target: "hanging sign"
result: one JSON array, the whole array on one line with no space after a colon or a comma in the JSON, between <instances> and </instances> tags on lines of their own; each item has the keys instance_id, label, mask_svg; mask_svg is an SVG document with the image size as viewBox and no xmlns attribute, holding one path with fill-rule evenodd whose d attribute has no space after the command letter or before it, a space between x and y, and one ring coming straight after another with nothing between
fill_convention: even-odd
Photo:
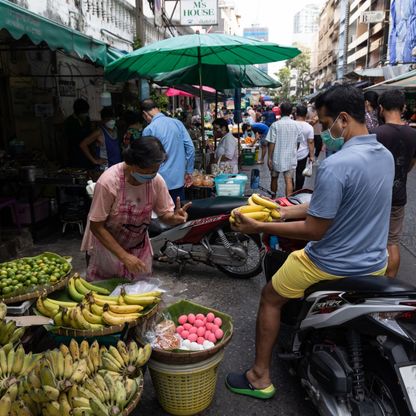
<instances>
[{"instance_id":1,"label":"hanging sign","mask_svg":"<svg viewBox=\"0 0 416 416\"><path fill-rule=\"evenodd\" d=\"M180 25L191 26L214 25L218 25L218 0L202 0L198 1L192 0L181 0L180 3L181 8L180 13Z\"/></svg>"},{"instance_id":2,"label":"hanging sign","mask_svg":"<svg viewBox=\"0 0 416 416\"><path fill-rule=\"evenodd\" d=\"M385 17L385 11L379 10L375 11L366 11L361 14L360 18L360 22L362 23L369 24L380 23L384 21Z\"/></svg>"}]
</instances>

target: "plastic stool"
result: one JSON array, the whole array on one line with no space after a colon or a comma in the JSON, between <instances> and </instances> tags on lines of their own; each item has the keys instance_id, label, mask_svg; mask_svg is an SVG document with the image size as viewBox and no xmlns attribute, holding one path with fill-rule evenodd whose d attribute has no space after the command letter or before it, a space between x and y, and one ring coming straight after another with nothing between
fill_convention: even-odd
<instances>
[{"instance_id":1,"label":"plastic stool","mask_svg":"<svg viewBox=\"0 0 416 416\"><path fill-rule=\"evenodd\" d=\"M21 232L21 226L20 222L19 217L17 214L17 208L16 199L14 198L4 197L0 197L0 210L8 207L10 208L12 215L12 217L19 231L19 235Z\"/></svg>"},{"instance_id":2,"label":"plastic stool","mask_svg":"<svg viewBox=\"0 0 416 416\"><path fill-rule=\"evenodd\" d=\"M79 229L81 236L85 233L84 232L83 220L77 220L67 221L63 220L62 222L63 222L62 234L64 234L66 230L67 225L77 225Z\"/></svg>"}]
</instances>

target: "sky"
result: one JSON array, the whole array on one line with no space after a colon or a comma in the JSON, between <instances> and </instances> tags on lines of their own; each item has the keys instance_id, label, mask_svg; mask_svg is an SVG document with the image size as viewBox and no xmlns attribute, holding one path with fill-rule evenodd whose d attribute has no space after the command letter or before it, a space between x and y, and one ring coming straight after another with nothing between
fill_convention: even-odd
<instances>
[{"instance_id":1,"label":"sky","mask_svg":"<svg viewBox=\"0 0 416 416\"><path fill-rule=\"evenodd\" d=\"M269 28L269 41L288 46L292 45L293 25L293 21L294 15L308 4L323 4L323 0L236 0L235 3L241 15L241 32L244 27L249 27L253 24L259 24ZM269 64L269 75L275 72L283 65L279 63Z\"/></svg>"}]
</instances>

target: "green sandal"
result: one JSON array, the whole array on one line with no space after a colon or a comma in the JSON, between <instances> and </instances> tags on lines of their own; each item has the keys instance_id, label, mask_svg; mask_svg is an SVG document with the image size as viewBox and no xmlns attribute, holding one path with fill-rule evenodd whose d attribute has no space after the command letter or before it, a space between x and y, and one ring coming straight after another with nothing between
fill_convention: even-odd
<instances>
[{"instance_id":1,"label":"green sandal","mask_svg":"<svg viewBox=\"0 0 416 416\"><path fill-rule=\"evenodd\" d=\"M267 388L261 389L257 389L252 386L248 380L246 375L247 371L243 374L231 373L227 375L225 383L228 389L234 393L248 396L264 400L272 398L276 394L276 390L272 383Z\"/></svg>"}]
</instances>

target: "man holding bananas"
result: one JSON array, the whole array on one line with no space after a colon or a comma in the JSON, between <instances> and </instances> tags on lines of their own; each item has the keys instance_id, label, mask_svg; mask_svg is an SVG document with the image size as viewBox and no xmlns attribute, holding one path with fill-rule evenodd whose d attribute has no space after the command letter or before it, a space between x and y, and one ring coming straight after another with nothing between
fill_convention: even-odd
<instances>
[{"instance_id":1,"label":"man holding bananas","mask_svg":"<svg viewBox=\"0 0 416 416\"><path fill-rule=\"evenodd\" d=\"M305 249L292 252L284 264L263 289L257 318L256 337L256 355L254 364L245 374L228 374L226 381L228 388L235 393L266 399L273 397L276 392L270 377L272 350L279 332L281 307L290 299L303 298L305 289L319 281L367 275L383 275L386 269L387 259L386 251L394 170L393 158L389 151L377 141L376 135L369 135L365 123L364 95L356 88L344 85L338 85L331 88L316 98L316 107L323 127L322 138L326 146L338 152L323 161L318 170L314 192L310 204L279 208L282 222L260 222L235 211L233 229L245 234L262 233L309 241ZM363 209L362 204L363 195L371 204L371 209ZM384 172L378 176L373 172Z\"/></svg>"}]
</instances>

